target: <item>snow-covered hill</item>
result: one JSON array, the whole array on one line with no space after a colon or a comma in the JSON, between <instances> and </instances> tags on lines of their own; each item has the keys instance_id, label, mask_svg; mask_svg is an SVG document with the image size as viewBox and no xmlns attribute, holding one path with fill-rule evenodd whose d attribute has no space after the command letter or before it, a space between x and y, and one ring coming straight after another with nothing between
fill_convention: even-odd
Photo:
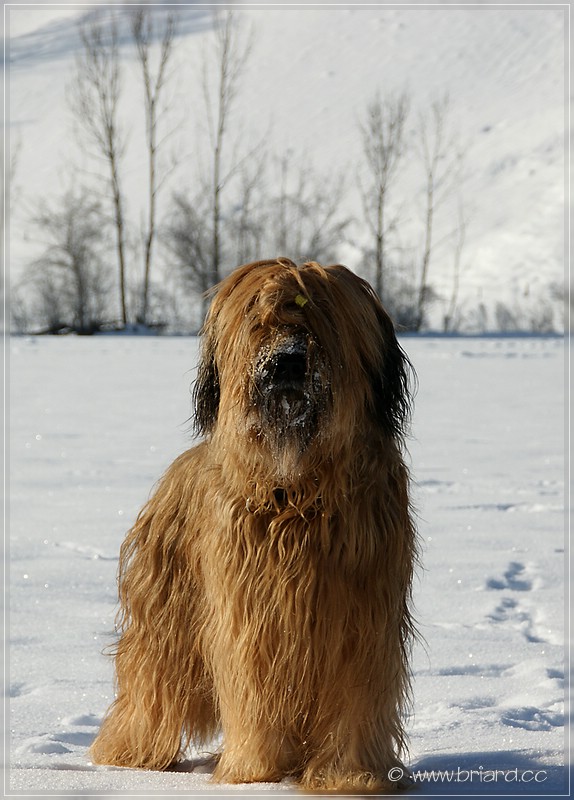
<instances>
[{"instance_id":1,"label":"snow-covered hill","mask_svg":"<svg viewBox=\"0 0 574 800\"><path fill-rule=\"evenodd\" d=\"M553 307L555 328L562 325L560 304L548 297L564 281L564 267L566 100L565 96L567 7L437 6L294 7L236 6L243 21L254 26L254 45L244 78L234 125L251 144L261 139L277 154L288 152L295 165L307 158L322 175L341 168L346 173L348 190L342 201L346 213L361 217L361 203L356 180L361 151L357 124L377 89L386 94L406 89L411 96L413 129L419 112L448 91L452 110L452 127L466 151L466 175L463 192L469 223L461 276L460 307L468 325L496 327L495 308L500 302L525 325L539 318L548 303ZM43 7L19 5L8 8L8 52L9 126L11 150L16 155L10 218L10 271L16 282L27 262L39 252L38 233L30 221L37 201L61 195L73 175L95 166L76 146L66 96L78 48L77 19L91 7ZM179 66L174 105L178 131L174 141L182 158L166 192L189 187L198 126L201 122L200 88L197 66L201 48L213 25L209 7L183 4L177 8L179 31L177 56ZM403 207L402 245L412 260L420 256L423 211L417 199L422 175L414 163L409 164L395 202ZM135 132L130 138L125 167L129 217L137 229L143 212L145 162L142 143ZM448 241L436 249L429 280L442 299L433 308L432 323L439 327L452 289L453 251ZM141 119L141 91L131 49L125 46L124 120ZM362 272L360 246L365 238L365 226L354 226L350 243L341 250L341 261ZM454 227L455 205L445 206L437 217L436 242ZM278 255L253 253L253 258ZM166 13L160 5L153 13Z\"/></svg>"}]
</instances>

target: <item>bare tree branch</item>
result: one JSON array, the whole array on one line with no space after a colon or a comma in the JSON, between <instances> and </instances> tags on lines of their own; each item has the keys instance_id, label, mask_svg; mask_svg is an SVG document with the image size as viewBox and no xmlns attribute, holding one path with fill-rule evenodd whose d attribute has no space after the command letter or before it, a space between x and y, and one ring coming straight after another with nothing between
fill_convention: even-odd
<instances>
[{"instance_id":1,"label":"bare tree branch","mask_svg":"<svg viewBox=\"0 0 574 800\"><path fill-rule=\"evenodd\" d=\"M453 259L453 278L452 289L448 307L444 317L444 332L452 331L456 327L455 316L457 312L458 297L460 285L460 277L462 262L462 253L465 245L468 225L468 220L462 199L460 196L457 205L457 224L455 232L455 237Z\"/></svg>"},{"instance_id":2,"label":"bare tree branch","mask_svg":"<svg viewBox=\"0 0 574 800\"><path fill-rule=\"evenodd\" d=\"M46 237L44 253L28 267L27 276L39 306L39 316L47 324L49 329L64 326L82 333L92 332L101 326L107 308L107 296L110 286L110 277L104 257L105 247L105 228L100 204L85 190L68 190L55 206L45 206L40 209L33 220Z\"/></svg>"},{"instance_id":3,"label":"bare tree branch","mask_svg":"<svg viewBox=\"0 0 574 800\"><path fill-rule=\"evenodd\" d=\"M158 132L162 115L159 105L166 83L168 66L172 55L176 29L174 16L170 14L166 17L160 45L159 62L154 73L150 61L150 51L154 30L152 16L148 7L140 6L132 13L131 26L132 36L135 43L143 81L146 124L146 136L148 155L148 210L147 225L144 237L144 275L139 318L141 322L147 322L153 245L157 234L157 199L160 190L167 180L168 172L164 171L163 176L158 175L158 154L162 145L168 138L158 139Z\"/></svg>"},{"instance_id":4,"label":"bare tree branch","mask_svg":"<svg viewBox=\"0 0 574 800\"><path fill-rule=\"evenodd\" d=\"M82 54L77 59L75 78L69 98L70 106L76 118L99 154L107 164L109 185L111 190L116 237L116 250L118 259L121 315L123 324L127 324L128 317L126 299L126 228L124 207L125 203L121 185L120 168L126 145L119 121L119 106L121 90L121 71L119 53L119 36L115 14L106 19L103 14L98 14L80 24L80 35L83 46Z\"/></svg>"},{"instance_id":5,"label":"bare tree branch","mask_svg":"<svg viewBox=\"0 0 574 800\"><path fill-rule=\"evenodd\" d=\"M368 178L366 185L359 184L367 226L374 240L374 257L375 265L374 286L379 296L383 297L388 244L387 239L389 233L397 223L395 218L388 219L389 198L405 151L405 127L408 116L410 101L405 93L384 100L378 92L368 106L364 122L359 123L365 164L367 168Z\"/></svg>"},{"instance_id":6,"label":"bare tree branch","mask_svg":"<svg viewBox=\"0 0 574 800\"><path fill-rule=\"evenodd\" d=\"M231 11L215 14L215 38L211 57L205 54L203 65L203 94L211 151L211 172L208 180L211 208L212 255L208 281L209 285L215 285L221 277L222 243L221 238L223 193L231 177L238 168L233 164L225 171L224 159L227 135L233 108L238 96L241 78L253 46L253 28L245 34L240 30L237 16ZM213 69L216 75L215 84L209 79Z\"/></svg>"},{"instance_id":7,"label":"bare tree branch","mask_svg":"<svg viewBox=\"0 0 574 800\"><path fill-rule=\"evenodd\" d=\"M417 305L416 328L419 331L424 319L425 308L429 295L428 277L433 248L434 224L437 210L456 188L460 180L462 155L449 128L450 101L448 95L444 95L441 99L434 101L427 113L419 115L417 138L419 156L421 160L424 174L425 196L425 209L424 240Z\"/></svg>"}]
</instances>

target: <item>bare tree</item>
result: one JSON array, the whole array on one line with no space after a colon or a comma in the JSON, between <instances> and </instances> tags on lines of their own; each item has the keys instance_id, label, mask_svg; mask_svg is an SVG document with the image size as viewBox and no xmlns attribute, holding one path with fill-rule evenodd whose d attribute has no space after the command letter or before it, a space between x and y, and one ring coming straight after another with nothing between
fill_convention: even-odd
<instances>
[{"instance_id":1,"label":"bare tree","mask_svg":"<svg viewBox=\"0 0 574 800\"><path fill-rule=\"evenodd\" d=\"M278 192L269 194L266 204L267 214L264 227L266 231L264 242L268 252L277 255L285 255L297 261L313 260L331 263L337 259L337 250L344 239L346 230L351 221L350 217L341 215L342 201L345 189L343 176L333 172L328 178L318 174L310 164L296 160L291 150L274 160L278 176L272 175L268 185L278 186Z\"/></svg>"},{"instance_id":2,"label":"bare tree","mask_svg":"<svg viewBox=\"0 0 574 800\"><path fill-rule=\"evenodd\" d=\"M188 193L179 192L173 195L169 220L162 228L162 240L170 254L175 271L186 286L203 296L202 314L206 311L209 300L205 292L221 280L224 258L235 259L237 252L242 255L248 251L248 242L255 232L255 228L249 228L255 218L251 211L257 195L262 159L259 144L246 150L239 134L231 135L231 125L239 94L241 80L253 43L253 29L241 29L237 15L230 11L214 14L215 29L213 37L203 53L201 86L207 138L207 156L203 151L194 190ZM236 132L241 127L234 122Z\"/></svg>"},{"instance_id":3,"label":"bare tree","mask_svg":"<svg viewBox=\"0 0 574 800\"><path fill-rule=\"evenodd\" d=\"M160 139L160 120L165 109L160 105L169 75L168 69L173 51L175 28L175 17L171 14L166 15L161 36L159 57L154 71L150 50L155 32L154 22L149 7L140 6L132 13L131 24L132 34L136 47L144 91L147 151L148 155L148 192L147 223L144 235L144 273L139 320L145 323L148 315L152 253L157 233L157 201L159 192L171 169L165 171L160 175L158 169L158 158L160 149L167 140L167 135Z\"/></svg>"},{"instance_id":4,"label":"bare tree","mask_svg":"<svg viewBox=\"0 0 574 800\"><path fill-rule=\"evenodd\" d=\"M125 203L121 186L120 167L125 150L125 138L122 133L119 118L119 107L121 87L121 69L119 53L119 33L115 14L107 18L100 14L91 16L80 25L80 33L83 49L77 60L76 73L69 97L70 106L77 120L86 134L90 143L95 146L97 155L104 158L107 166L116 238L116 251L118 260L121 315L124 326L128 322L126 283L126 227L124 207Z\"/></svg>"},{"instance_id":5,"label":"bare tree","mask_svg":"<svg viewBox=\"0 0 574 800\"><path fill-rule=\"evenodd\" d=\"M453 276L452 289L448 307L444 317L443 325L445 333L457 328L457 316L459 315L457 309L460 284L460 277L462 262L462 254L466 239L468 221L462 201L460 197L457 206L457 224L455 232L455 236L453 258ZM417 322L420 317L420 294L417 312Z\"/></svg>"},{"instance_id":6,"label":"bare tree","mask_svg":"<svg viewBox=\"0 0 574 800\"><path fill-rule=\"evenodd\" d=\"M184 286L193 293L202 297L202 316L204 316L208 301L207 291L213 286L213 258L212 213L211 198L201 191L192 196L181 192L174 193L168 220L162 227L162 241L170 257L171 263ZM242 164L234 196L230 198L221 212L219 236L220 248L235 265L250 260L253 254L260 252L265 232L265 200L262 190L263 160L261 156Z\"/></svg>"},{"instance_id":7,"label":"bare tree","mask_svg":"<svg viewBox=\"0 0 574 800\"><path fill-rule=\"evenodd\" d=\"M428 112L419 114L417 137L417 149L420 156L424 172L424 186L425 208L424 237L417 305L416 330L420 330L424 319L425 307L429 298L428 274L433 250L433 231L437 210L458 185L461 173L462 152L456 145L454 136L449 128L449 117L450 103L448 95L432 103ZM458 238L461 248L464 242L464 232L459 231Z\"/></svg>"},{"instance_id":8,"label":"bare tree","mask_svg":"<svg viewBox=\"0 0 574 800\"><path fill-rule=\"evenodd\" d=\"M260 153L241 163L234 191L222 211L220 231L220 246L234 264L247 262L266 254L270 257L285 255L297 261L316 260L328 263L337 260L337 251L345 236L345 231L351 220L341 214L344 185L342 177L334 175L327 178L317 174L310 165L298 163L293 168L294 154L289 153L272 160L271 168ZM209 198L199 195L192 199L183 194L175 194L169 220L163 229L163 241L182 280L192 291L204 293L211 287L211 272L213 245L210 226L204 223L210 216Z\"/></svg>"},{"instance_id":9,"label":"bare tree","mask_svg":"<svg viewBox=\"0 0 574 800\"><path fill-rule=\"evenodd\" d=\"M52 333L60 328L66 327L81 333L89 333L99 329L106 315L110 282L110 277L104 257L105 245L105 226L101 205L85 191L68 190L56 206L42 208L33 220L42 234L45 242L45 249L42 255L29 265L26 278L36 299L37 315Z\"/></svg>"},{"instance_id":10,"label":"bare tree","mask_svg":"<svg viewBox=\"0 0 574 800\"><path fill-rule=\"evenodd\" d=\"M193 292L204 295L211 286L212 252L212 239L210 230L206 223L210 210L206 198L200 196L191 199L183 193L174 193L169 218L162 231L162 239L184 284Z\"/></svg>"},{"instance_id":11,"label":"bare tree","mask_svg":"<svg viewBox=\"0 0 574 800\"><path fill-rule=\"evenodd\" d=\"M267 156L264 150L244 160L237 178L236 197L229 205L225 218L224 232L226 244L223 249L229 253L235 264L245 263L255 259L262 250L267 230L267 212L268 198L265 191Z\"/></svg>"},{"instance_id":12,"label":"bare tree","mask_svg":"<svg viewBox=\"0 0 574 800\"><path fill-rule=\"evenodd\" d=\"M195 193L177 192L173 194L171 207L161 231L161 240L167 252L175 276L192 294L202 296L201 315L205 315L209 299L207 293L213 285L213 214L212 197L201 186ZM220 209L219 230L218 237L220 252L224 252L234 265L248 261L253 252L259 252L264 232L264 220L262 214L263 196L261 192L265 155L260 153L249 159L244 159L236 177L234 194L225 198L225 206Z\"/></svg>"},{"instance_id":13,"label":"bare tree","mask_svg":"<svg viewBox=\"0 0 574 800\"><path fill-rule=\"evenodd\" d=\"M206 282L211 287L221 279L222 247L222 209L224 194L231 180L236 175L244 157L235 151L230 159L226 159L226 147L232 114L238 98L240 83L253 43L253 29L246 32L241 29L237 15L230 11L215 14L215 34L212 51L204 57L202 86L210 149L210 173L203 179L210 199L211 235L211 261Z\"/></svg>"},{"instance_id":14,"label":"bare tree","mask_svg":"<svg viewBox=\"0 0 574 800\"><path fill-rule=\"evenodd\" d=\"M556 310L558 319L558 328L564 331L568 326L568 322L572 315L574 308L573 297L569 290L567 283L556 281L552 281L548 286L549 295Z\"/></svg>"},{"instance_id":15,"label":"bare tree","mask_svg":"<svg viewBox=\"0 0 574 800\"><path fill-rule=\"evenodd\" d=\"M359 123L364 161L367 169L368 179L360 184L360 188L366 222L374 243L372 250L374 263L374 287L379 296L383 297L389 235L397 225L397 220L389 215L389 205L390 197L401 161L405 152L405 127L409 111L409 100L405 92L394 97L382 98L379 91L368 105L365 120Z\"/></svg>"}]
</instances>

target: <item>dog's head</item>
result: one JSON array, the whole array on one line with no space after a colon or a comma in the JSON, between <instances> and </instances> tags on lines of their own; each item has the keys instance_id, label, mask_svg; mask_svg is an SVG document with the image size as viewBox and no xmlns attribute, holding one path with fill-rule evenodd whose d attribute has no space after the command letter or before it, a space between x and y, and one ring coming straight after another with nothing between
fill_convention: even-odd
<instances>
[{"instance_id":1,"label":"dog's head","mask_svg":"<svg viewBox=\"0 0 574 800\"><path fill-rule=\"evenodd\" d=\"M293 462L319 442L323 452L329 452L328 442L350 441L358 431L367 436L377 433L396 439L403 437L410 408L409 377L411 367L395 336L393 325L370 285L343 266L323 267L313 262L297 266L286 258L241 266L219 284L203 330L203 347L194 394L197 432L208 436L221 426L236 437L247 436L266 447L277 459L288 451Z\"/></svg>"}]
</instances>

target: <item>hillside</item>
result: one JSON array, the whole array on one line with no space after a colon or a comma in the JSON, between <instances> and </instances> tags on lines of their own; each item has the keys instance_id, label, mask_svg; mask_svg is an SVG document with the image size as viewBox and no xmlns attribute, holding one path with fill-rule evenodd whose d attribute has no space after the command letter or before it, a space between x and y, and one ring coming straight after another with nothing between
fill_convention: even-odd
<instances>
[{"instance_id":1,"label":"hillside","mask_svg":"<svg viewBox=\"0 0 574 800\"><path fill-rule=\"evenodd\" d=\"M286 156L294 169L307 162L322 179L342 171L347 183L340 201L342 216L353 216L346 243L337 250L338 259L365 275L362 250L367 237L357 179L362 170L358 123L377 89L385 96L405 90L411 98L410 136L414 138L418 115L447 92L449 96L451 132L465 153L465 179L460 186L468 227L461 263L459 302L462 329L497 328L505 318L496 304L506 307L506 321L528 328L542 325L545 312L555 330L564 325L560 302L555 297L564 281L565 167L565 43L566 8L404 7L384 7L301 9L236 7L244 27L253 27L254 41L231 126L236 146L264 146L276 157ZM42 237L31 221L41 200L51 202L73 183L97 184L93 172L103 169L76 142L73 120L66 101L79 47L77 18L94 12L92 8L63 9L13 6L8 10L7 66L10 146L14 167L11 196L9 269L16 287L27 264L42 251ZM202 157L205 137L199 71L203 45L211 35L213 18L206 7L178 7L177 74L170 87L172 144L179 162L162 194L161 214L167 219L171 194L194 186L196 159ZM130 130L123 169L132 239L137 242L145 210L145 154L142 135L142 94L133 49L125 39L122 49L124 67L122 111L125 128ZM411 156L393 198L393 208L401 217L400 254L395 256L398 269L419 269L423 233L422 172ZM455 196L437 212L429 281L439 298L430 310L429 325L440 329L453 286L453 243L449 235L456 223ZM123 26L129 7L117 6ZM278 254L253 252L251 259ZM153 6L153 13L161 17L166 9ZM158 253L161 263L169 263L166 253Z\"/></svg>"}]
</instances>

